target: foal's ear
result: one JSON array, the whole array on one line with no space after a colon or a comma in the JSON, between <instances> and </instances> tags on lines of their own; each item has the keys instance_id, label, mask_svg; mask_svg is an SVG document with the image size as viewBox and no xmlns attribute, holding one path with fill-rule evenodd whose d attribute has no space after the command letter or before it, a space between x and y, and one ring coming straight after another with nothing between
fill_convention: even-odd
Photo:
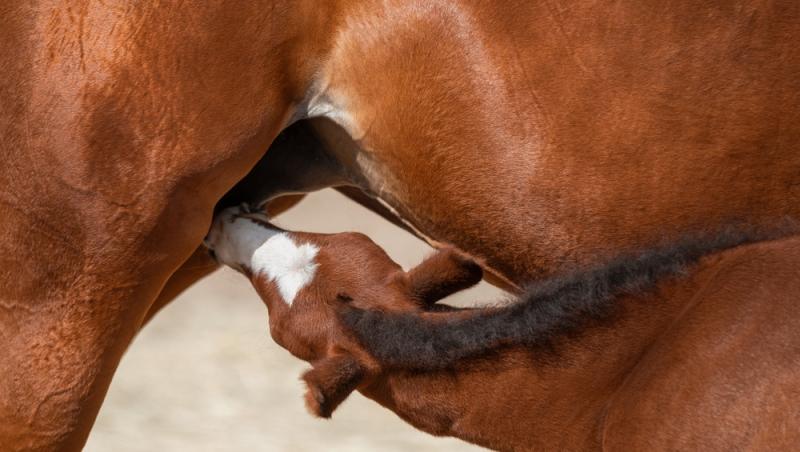
<instances>
[{"instance_id":1,"label":"foal's ear","mask_svg":"<svg viewBox=\"0 0 800 452\"><path fill-rule=\"evenodd\" d=\"M432 255L408 272L412 297L423 305L430 305L447 296L470 287L481 281L483 274L481 267L474 261L464 254L452 248L445 248Z\"/></svg>"},{"instance_id":2,"label":"foal's ear","mask_svg":"<svg viewBox=\"0 0 800 452\"><path fill-rule=\"evenodd\" d=\"M305 395L306 406L312 414L324 418L329 418L334 410L358 387L365 375L363 367L350 355L340 355L330 357L314 363L313 368L303 374L302 379L307 384L307 391Z\"/></svg>"}]
</instances>

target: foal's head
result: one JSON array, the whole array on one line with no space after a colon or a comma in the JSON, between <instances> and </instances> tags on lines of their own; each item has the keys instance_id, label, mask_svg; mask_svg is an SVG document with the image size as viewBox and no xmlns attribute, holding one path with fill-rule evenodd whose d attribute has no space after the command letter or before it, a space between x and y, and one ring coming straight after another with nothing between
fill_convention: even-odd
<instances>
[{"instance_id":1,"label":"foal's head","mask_svg":"<svg viewBox=\"0 0 800 452\"><path fill-rule=\"evenodd\" d=\"M378 375L381 371L380 364L367 353L339 322L339 314L350 307L366 310L378 310L388 312L420 312L428 309L439 299L477 283L482 275L480 267L454 250L446 249L438 252L408 272L403 271L383 250L362 233L317 234L285 231L271 225L263 214L250 212L245 208L235 207L222 212L217 216L205 242L215 259L247 275L268 308L271 335L277 343L296 356L312 363L314 368L302 375L308 387L306 402L310 410L318 416L328 417L343 400L367 378Z\"/></svg>"}]
</instances>

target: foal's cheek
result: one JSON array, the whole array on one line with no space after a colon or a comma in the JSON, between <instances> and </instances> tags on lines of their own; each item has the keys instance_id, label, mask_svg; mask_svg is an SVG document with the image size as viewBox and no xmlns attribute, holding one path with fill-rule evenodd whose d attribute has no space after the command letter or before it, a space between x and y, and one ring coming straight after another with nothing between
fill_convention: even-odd
<instances>
[{"instance_id":1,"label":"foal's cheek","mask_svg":"<svg viewBox=\"0 0 800 452\"><path fill-rule=\"evenodd\" d=\"M270 334L273 339L280 345L280 328L279 323L272 315L268 315L268 325Z\"/></svg>"},{"instance_id":2,"label":"foal's cheek","mask_svg":"<svg viewBox=\"0 0 800 452\"><path fill-rule=\"evenodd\" d=\"M286 306L274 283L268 280L264 275L258 274L253 275L248 269L248 271L251 283L259 296L267 307L270 316L277 315L281 315L280 309L286 307Z\"/></svg>"},{"instance_id":3,"label":"foal's cheek","mask_svg":"<svg viewBox=\"0 0 800 452\"><path fill-rule=\"evenodd\" d=\"M281 300L271 299L265 299L261 297L267 306L268 316L268 322L271 334L281 346L280 342L285 341L286 336L292 334L292 329L291 324L293 323L286 306L281 303Z\"/></svg>"}]
</instances>

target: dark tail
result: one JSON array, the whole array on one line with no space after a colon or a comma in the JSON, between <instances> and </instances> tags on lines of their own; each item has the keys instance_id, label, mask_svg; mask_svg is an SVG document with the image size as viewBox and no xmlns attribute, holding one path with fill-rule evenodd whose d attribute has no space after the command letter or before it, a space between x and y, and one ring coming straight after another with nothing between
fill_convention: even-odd
<instances>
[{"instance_id":1,"label":"dark tail","mask_svg":"<svg viewBox=\"0 0 800 452\"><path fill-rule=\"evenodd\" d=\"M349 308L341 314L342 320L376 359L389 368L428 370L450 368L460 360L484 355L506 346L523 346L544 351L553 350L554 341L558 338L579 333L587 327L610 319L620 304L613 301L619 297L653 291L661 280L685 274L702 256L748 243L776 238L788 234L766 234L741 228L731 228L711 237L697 237L639 254L622 256L602 266L532 285L517 301L504 307L475 309L455 315L451 312L420 315L401 315Z\"/></svg>"}]
</instances>

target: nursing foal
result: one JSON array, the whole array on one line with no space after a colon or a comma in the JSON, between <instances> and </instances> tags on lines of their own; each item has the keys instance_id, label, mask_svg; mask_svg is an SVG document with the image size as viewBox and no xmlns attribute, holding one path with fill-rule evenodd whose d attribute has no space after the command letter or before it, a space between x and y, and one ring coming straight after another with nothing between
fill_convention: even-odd
<instances>
[{"instance_id":1,"label":"nursing foal","mask_svg":"<svg viewBox=\"0 0 800 452\"><path fill-rule=\"evenodd\" d=\"M392 410L415 427L433 434L454 436L480 445L501 450L540 449L667 450L685 448L709 450L752 449L781 449L798 443L800 416L792 407L800 403L800 363L799 331L800 305L790 293L799 293L800 279L794 270L800 262L800 238L749 245L704 256L690 245L638 256L534 289L535 303L480 309L454 309L434 302L481 280L480 268L453 250L442 250L406 273L366 236L350 233L327 235L283 231L269 224L263 215L231 207L218 216L205 242L217 259L247 275L269 309L271 335L279 344L314 367L302 376L307 385L306 404L314 414L327 418L354 389ZM542 334L525 342L514 339L519 322L508 322L508 316L529 315L528 327ZM607 312L581 311L581 300L600 296L616 298ZM554 312L566 305L574 311L572 317ZM733 235L716 240L728 243L742 238ZM561 321L547 329L542 326L555 317ZM746 369L741 368L741 356L748 356ZM689 274L674 285L677 273Z\"/></svg>"}]
</instances>

